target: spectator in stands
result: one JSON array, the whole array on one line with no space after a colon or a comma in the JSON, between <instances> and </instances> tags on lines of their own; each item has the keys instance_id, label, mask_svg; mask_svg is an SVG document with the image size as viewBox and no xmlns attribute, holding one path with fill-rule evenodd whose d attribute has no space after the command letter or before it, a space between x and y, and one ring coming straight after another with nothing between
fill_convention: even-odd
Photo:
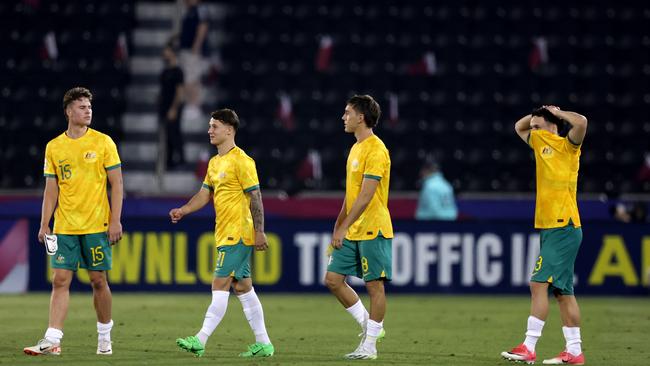
<instances>
[{"instance_id":1,"label":"spectator in stands","mask_svg":"<svg viewBox=\"0 0 650 366\"><path fill-rule=\"evenodd\" d=\"M416 220L448 220L452 221L457 219L458 213L453 188L449 182L444 177L437 163L431 159L427 159L423 165L420 173L423 180L415 216Z\"/></svg>"},{"instance_id":2,"label":"spectator in stands","mask_svg":"<svg viewBox=\"0 0 650 366\"><path fill-rule=\"evenodd\" d=\"M200 117L201 113L201 78L206 68L206 57L209 53L207 41L208 29L208 17L206 9L200 4L200 0L185 0L186 10L182 20L181 28L179 36L180 48L179 60L184 73L187 98L186 97L187 107L185 112L188 119L196 119Z\"/></svg>"},{"instance_id":3,"label":"spectator in stands","mask_svg":"<svg viewBox=\"0 0 650 366\"><path fill-rule=\"evenodd\" d=\"M165 153L167 169L171 169L184 163L183 142L180 123L180 119L184 105L184 74L179 66L176 54L171 43L168 43L163 50L163 57L165 66L160 76L160 91L158 117L161 132L164 132L165 138L160 141L162 151L162 144L166 145Z\"/></svg>"},{"instance_id":4,"label":"spectator in stands","mask_svg":"<svg viewBox=\"0 0 650 366\"><path fill-rule=\"evenodd\" d=\"M647 213L648 209L647 204L644 202L638 201L631 204L627 204L620 202L610 208L610 212L615 220L625 223L644 223L648 222L648 217Z\"/></svg>"}]
</instances>

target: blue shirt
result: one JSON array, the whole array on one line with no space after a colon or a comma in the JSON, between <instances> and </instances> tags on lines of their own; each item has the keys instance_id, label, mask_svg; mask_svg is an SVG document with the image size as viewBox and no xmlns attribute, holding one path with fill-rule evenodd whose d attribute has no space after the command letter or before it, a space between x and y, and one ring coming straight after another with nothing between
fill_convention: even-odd
<instances>
[{"instance_id":1,"label":"blue shirt","mask_svg":"<svg viewBox=\"0 0 650 366\"><path fill-rule=\"evenodd\" d=\"M180 49L191 49L193 45L197 32L197 29L200 24L208 21L208 15L206 9L200 5L189 7L183 19L179 38L180 44L179 43ZM201 46L201 53L206 57L209 53L207 41L207 34Z\"/></svg>"},{"instance_id":2,"label":"blue shirt","mask_svg":"<svg viewBox=\"0 0 650 366\"><path fill-rule=\"evenodd\" d=\"M426 177L419 197L415 218L419 220L457 220L458 212L455 200L453 188L440 172L436 172Z\"/></svg>"}]
</instances>

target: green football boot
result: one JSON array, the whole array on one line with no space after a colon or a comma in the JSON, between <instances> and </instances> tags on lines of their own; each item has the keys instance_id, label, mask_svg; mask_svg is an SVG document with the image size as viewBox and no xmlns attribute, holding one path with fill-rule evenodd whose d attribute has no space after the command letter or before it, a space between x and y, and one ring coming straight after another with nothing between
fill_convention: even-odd
<instances>
[{"instance_id":1,"label":"green football boot","mask_svg":"<svg viewBox=\"0 0 650 366\"><path fill-rule=\"evenodd\" d=\"M274 346L271 344L254 343L254 344L248 346L248 350L245 352L239 354L240 357L248 358L259 357L270 357L274 355Z\"/></svg>"},{"instance_id":2,"label":"green football boot","mask_svg":"<svg viewBox=\"0 0 650 366\"><path fill-rule=\"evenodd\" d=\"M203 344L199 340L196 336L191 336L184 338L178 338L175 343L182 349L192 353L197 357L201 357L205 352L205 348Z\"/></svg>"}]
</instances>

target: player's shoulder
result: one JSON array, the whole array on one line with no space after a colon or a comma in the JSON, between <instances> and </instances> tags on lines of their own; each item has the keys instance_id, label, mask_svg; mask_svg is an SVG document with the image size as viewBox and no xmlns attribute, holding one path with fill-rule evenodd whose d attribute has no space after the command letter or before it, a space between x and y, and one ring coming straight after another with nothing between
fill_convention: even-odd
<instances>
[{"instance_id":1,"label":"player's shoulder","mask_svg":"<svg viewBox=\"0 0 650 366\"><path fill-rule=\"evenodd\" d=\"M236 159L242 162L250 162L254 163L254 159L247 154L244 150L238 147L237 146L233 152L235 153L234 155Z\"/></svg>"},{"instance_id":2,"label":"player's shoulder","mask_svg":"<svg viewBox=\"0 0 650 366\"><path fill-rule=\"evenodd\" d=\"M94 129L90 128L89 128L87 134L88 132L88 136L95 140L107 142L113 142L112 138L109 135Z\"/></svg>"},{"instance_id":3,"label":"player's shoulder","mask_svg":"<svg viewBox=\"0 0 650 366\"><path fill-rule=\"evenodd\" d=\"M370 145L369 145L372 150L379 151L388 155L388 149L383 141L378 136L374 135L373 135L370 142Z\"/></svg>"},{"instance_id":4,"label":"player's shoulder","mask_svg":"<svg viewBox=\"0 0 650 366\"><path fill-rule=\"evenodd\" d=\"M66 138L65 131L54 138L50 140L47 144L47 146L52 146L64 143L64 142Z\"/></svg>"}]
</instances>

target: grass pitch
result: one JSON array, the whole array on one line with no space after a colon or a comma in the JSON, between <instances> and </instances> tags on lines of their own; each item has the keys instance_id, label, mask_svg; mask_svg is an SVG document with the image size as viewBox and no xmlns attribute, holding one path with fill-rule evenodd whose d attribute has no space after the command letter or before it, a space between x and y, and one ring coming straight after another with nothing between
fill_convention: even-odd
<instances>
[{"instance_id":1,"label":"grass pitch","mask_svg":"<svg viewBox=\"0 0 650 366\"><path fill-rule=\"evenodd\" d=\"M32 345L42 337L47 324L49 294L0 295L0 365L183 365L346 365L350 364L401 365L509 365L498 354L523 341L530 300L523 296L401 296L389 294L385 327L388 336L379 346L379 359L372 361L347 361L341 356L354 350L358 343L358 326L331 295L281 295L259 294L265 311L268 330L277 354L269 359L244 360L237 357L254 339L236 297L231 295L227 315L208 342L205 355L199 359L175 346L175 338L195 334L200 327L211 296L207 290L205 294L114 294L113 356L96 356L96 322L90 293L72 293L61 356L27 356L22 353L23 347ZM650 358L648 345L650 326L650 298L614 298L578 297L583 316L582 333L587 365L647 365ZM557 306L552 306L543 336L537 346L538 362L563 350L564 344Z\"/></svg>"}]
</instances>

